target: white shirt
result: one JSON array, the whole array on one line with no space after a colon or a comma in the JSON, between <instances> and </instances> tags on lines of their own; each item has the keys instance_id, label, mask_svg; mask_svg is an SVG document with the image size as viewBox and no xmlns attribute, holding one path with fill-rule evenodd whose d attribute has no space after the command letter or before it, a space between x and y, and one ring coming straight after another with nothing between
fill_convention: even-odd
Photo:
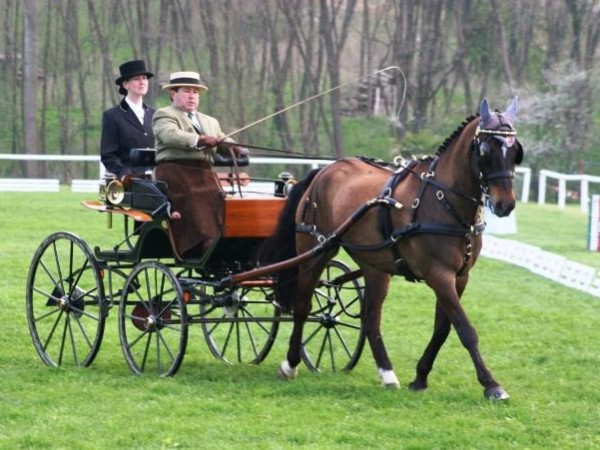
<instances>
[{"instance_id":1,"label":"white shirt","mask_svg":"<svg viewBox=\"0 0 600 450\"><path fill-rule=\"evenodd\" d=\"M141 124L143 125L144 123L144 117L145 111L143 107L143 102L140 101L138 104L134 103L129 97L125 97L125 99L127 103L138 118Z\"/></svg>"}]
</instances>

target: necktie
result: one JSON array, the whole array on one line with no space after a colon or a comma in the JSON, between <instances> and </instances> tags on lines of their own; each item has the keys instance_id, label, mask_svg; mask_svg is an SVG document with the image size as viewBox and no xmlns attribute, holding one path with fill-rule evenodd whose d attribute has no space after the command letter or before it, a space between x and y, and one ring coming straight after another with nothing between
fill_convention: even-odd
<instances>
[{"instance_id":1,"label":"necktie","mask_svg":"<svg viewBox=\"0 0 600 450\"><path fill-rule=\"evenodd\" d=\"M204 132L195 114L191 112L188 112L187 114L195 129L199 134L204 134Z\"/></svg>"}]
</instances>

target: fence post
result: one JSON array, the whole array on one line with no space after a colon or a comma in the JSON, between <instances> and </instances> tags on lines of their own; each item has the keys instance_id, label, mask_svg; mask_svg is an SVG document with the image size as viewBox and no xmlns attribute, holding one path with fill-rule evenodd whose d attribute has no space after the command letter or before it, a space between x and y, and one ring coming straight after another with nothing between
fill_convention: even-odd
<instances>
[{"instance_id":1,"label":"fence post","mask_svg":"<svg viewBox=\"0 0 600 450\"><path fill-rule=\"evenodd\" d=\"M531 178L531 169L529 168L521 168L521 169L517 171L523 173L523 183L521 195L521 202L523 203L527 203L529 198Z\"/></svg>"},{"instance_id":2,"label":"fence post","mask_svg":"<svg viewBox=\"0 0 600 450\"><path fill-rule=\"evenodd\" d=\"M589 192L589 181L586 177L581 179L580 188L580 210L583 214L588 212Z\"/></svg>"},{"instance_id":3,"label":"fence post","mask_svg":"<svg viewBox=\"0 0 600 450\"><path fill-rule=\"evenodd\" d=\"M545 204L546 188L546 180L547 178L545 170L541 169L539 174L538 191L538 204L542 205Z\"/></svg>"},{"instance_id":4,"label":"fence post","mask_svg":"<svg viewBox=\"0 0 600 450\"><path fill-rule=\"evenodd\" d=\"M559 178L558 187L558 207L562 209L565 208L566 202L566 179L564 178Z\"/></svg>"}]
</instances>

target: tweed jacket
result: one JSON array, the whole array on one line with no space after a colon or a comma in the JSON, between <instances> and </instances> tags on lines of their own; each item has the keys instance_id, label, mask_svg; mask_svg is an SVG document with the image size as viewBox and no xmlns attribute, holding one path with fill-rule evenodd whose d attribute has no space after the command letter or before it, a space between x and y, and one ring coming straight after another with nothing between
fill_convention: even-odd
<instances>
[{"instance_id":1,"label":"tweed jacket","mask_svg":"<svg viewBox=\"0 0 600 450\"><path fill-rule=\"evenodd\" d=\"M187 113L173 106L168 106L157 110L154 115L153 120L153 130L156 137L156 162L187 159L212 161L212 156L215 149L197 149L196 146L198 135L187 115ZM225 134L221 130L218 120L210 116L197 112L197 116L205 134L215 137L220 140L225 138Z\"/></svg>"},{"instance_id":2,"label":"tweed jacket","mask_svg":"<svg viewBox=\"0 0 600 450\"><path fill-rule=\"evenodd\" d=\"M124 98L119 104L105 111L102 117L102 128L100 149L102 162L108 172L115 174L119 178L125 175L135 173L143 173L144 168L133 168L129 166L129 153L132 148L153 148L155 144L155 139L152 127L152 118L155 110L144 104L145 113L143 126Z\"/></svg>"}]
</instances>

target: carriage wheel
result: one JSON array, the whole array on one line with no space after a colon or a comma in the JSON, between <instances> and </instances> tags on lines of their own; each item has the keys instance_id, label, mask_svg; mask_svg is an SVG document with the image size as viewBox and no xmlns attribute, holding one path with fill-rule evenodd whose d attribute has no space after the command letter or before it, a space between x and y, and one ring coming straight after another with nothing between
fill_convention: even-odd
<instances>
[{"instance_id":1,"label":"carriage wheel","mask_svg":"<svg viewBox=\"0 0 600 450\"><path fill-rule=\"evenodd\" d=\"M313 308L305 325L302 349L302 359L310 370L317 371L330 370L334 372L351 370L357 364L362 352L365 340L365 334L362 328L360 316L364 292L364 284L361 277L353 277L349 275L352 271L346 264L336 260L331 260L327 265L323 273L321 282L314 291Z\"/></svg>"},{"instance_id":2,"label":"carriage wheel","mask_svg":"<svg viewBox=\"0 0 600 450\"><path fill-rule=\"evenodd\" d=\"M176 373L183 359L187 343L188 334L186 305L183 301L182 289L178 280L169 268L162 264L154 261L146 261L135 266L125 282L119 308L119 329L121 345L127 364L134 373L140 375L146 372L153 372L160 376L171 376Z\"/></svg>"},{"instance_id":3,"label":"carriage wheel","mask_svg":"<svg viewBox=\"0 0 600 450\"><path fill-rule=\"evenodd\" d=\"M106 317L106 306L102 279L103 272L91 251L84 241L71 233L59 232L47 237L38 248L33 257L28 276L26 292L26 304L28 325L36 350L45 364L52 366L73 366L86 367L92 363L101 345Z\"/></svg>"},{"instance_id":4,"label":"carriage wheel","mask_svg":"<svg viewBox=\"0 0 600 450\"><path fill-rule=\"evenodd\" d=\"M255 287L251 288L241 287L233 292L224 302L227 306L216 306L207 302L201 302L202 329L206 342L212 354L217 358L227 362L257 364L263 361L271 350L278 331L280 311L271 302L272 288Z\"/></svg>"}]
</instances>

